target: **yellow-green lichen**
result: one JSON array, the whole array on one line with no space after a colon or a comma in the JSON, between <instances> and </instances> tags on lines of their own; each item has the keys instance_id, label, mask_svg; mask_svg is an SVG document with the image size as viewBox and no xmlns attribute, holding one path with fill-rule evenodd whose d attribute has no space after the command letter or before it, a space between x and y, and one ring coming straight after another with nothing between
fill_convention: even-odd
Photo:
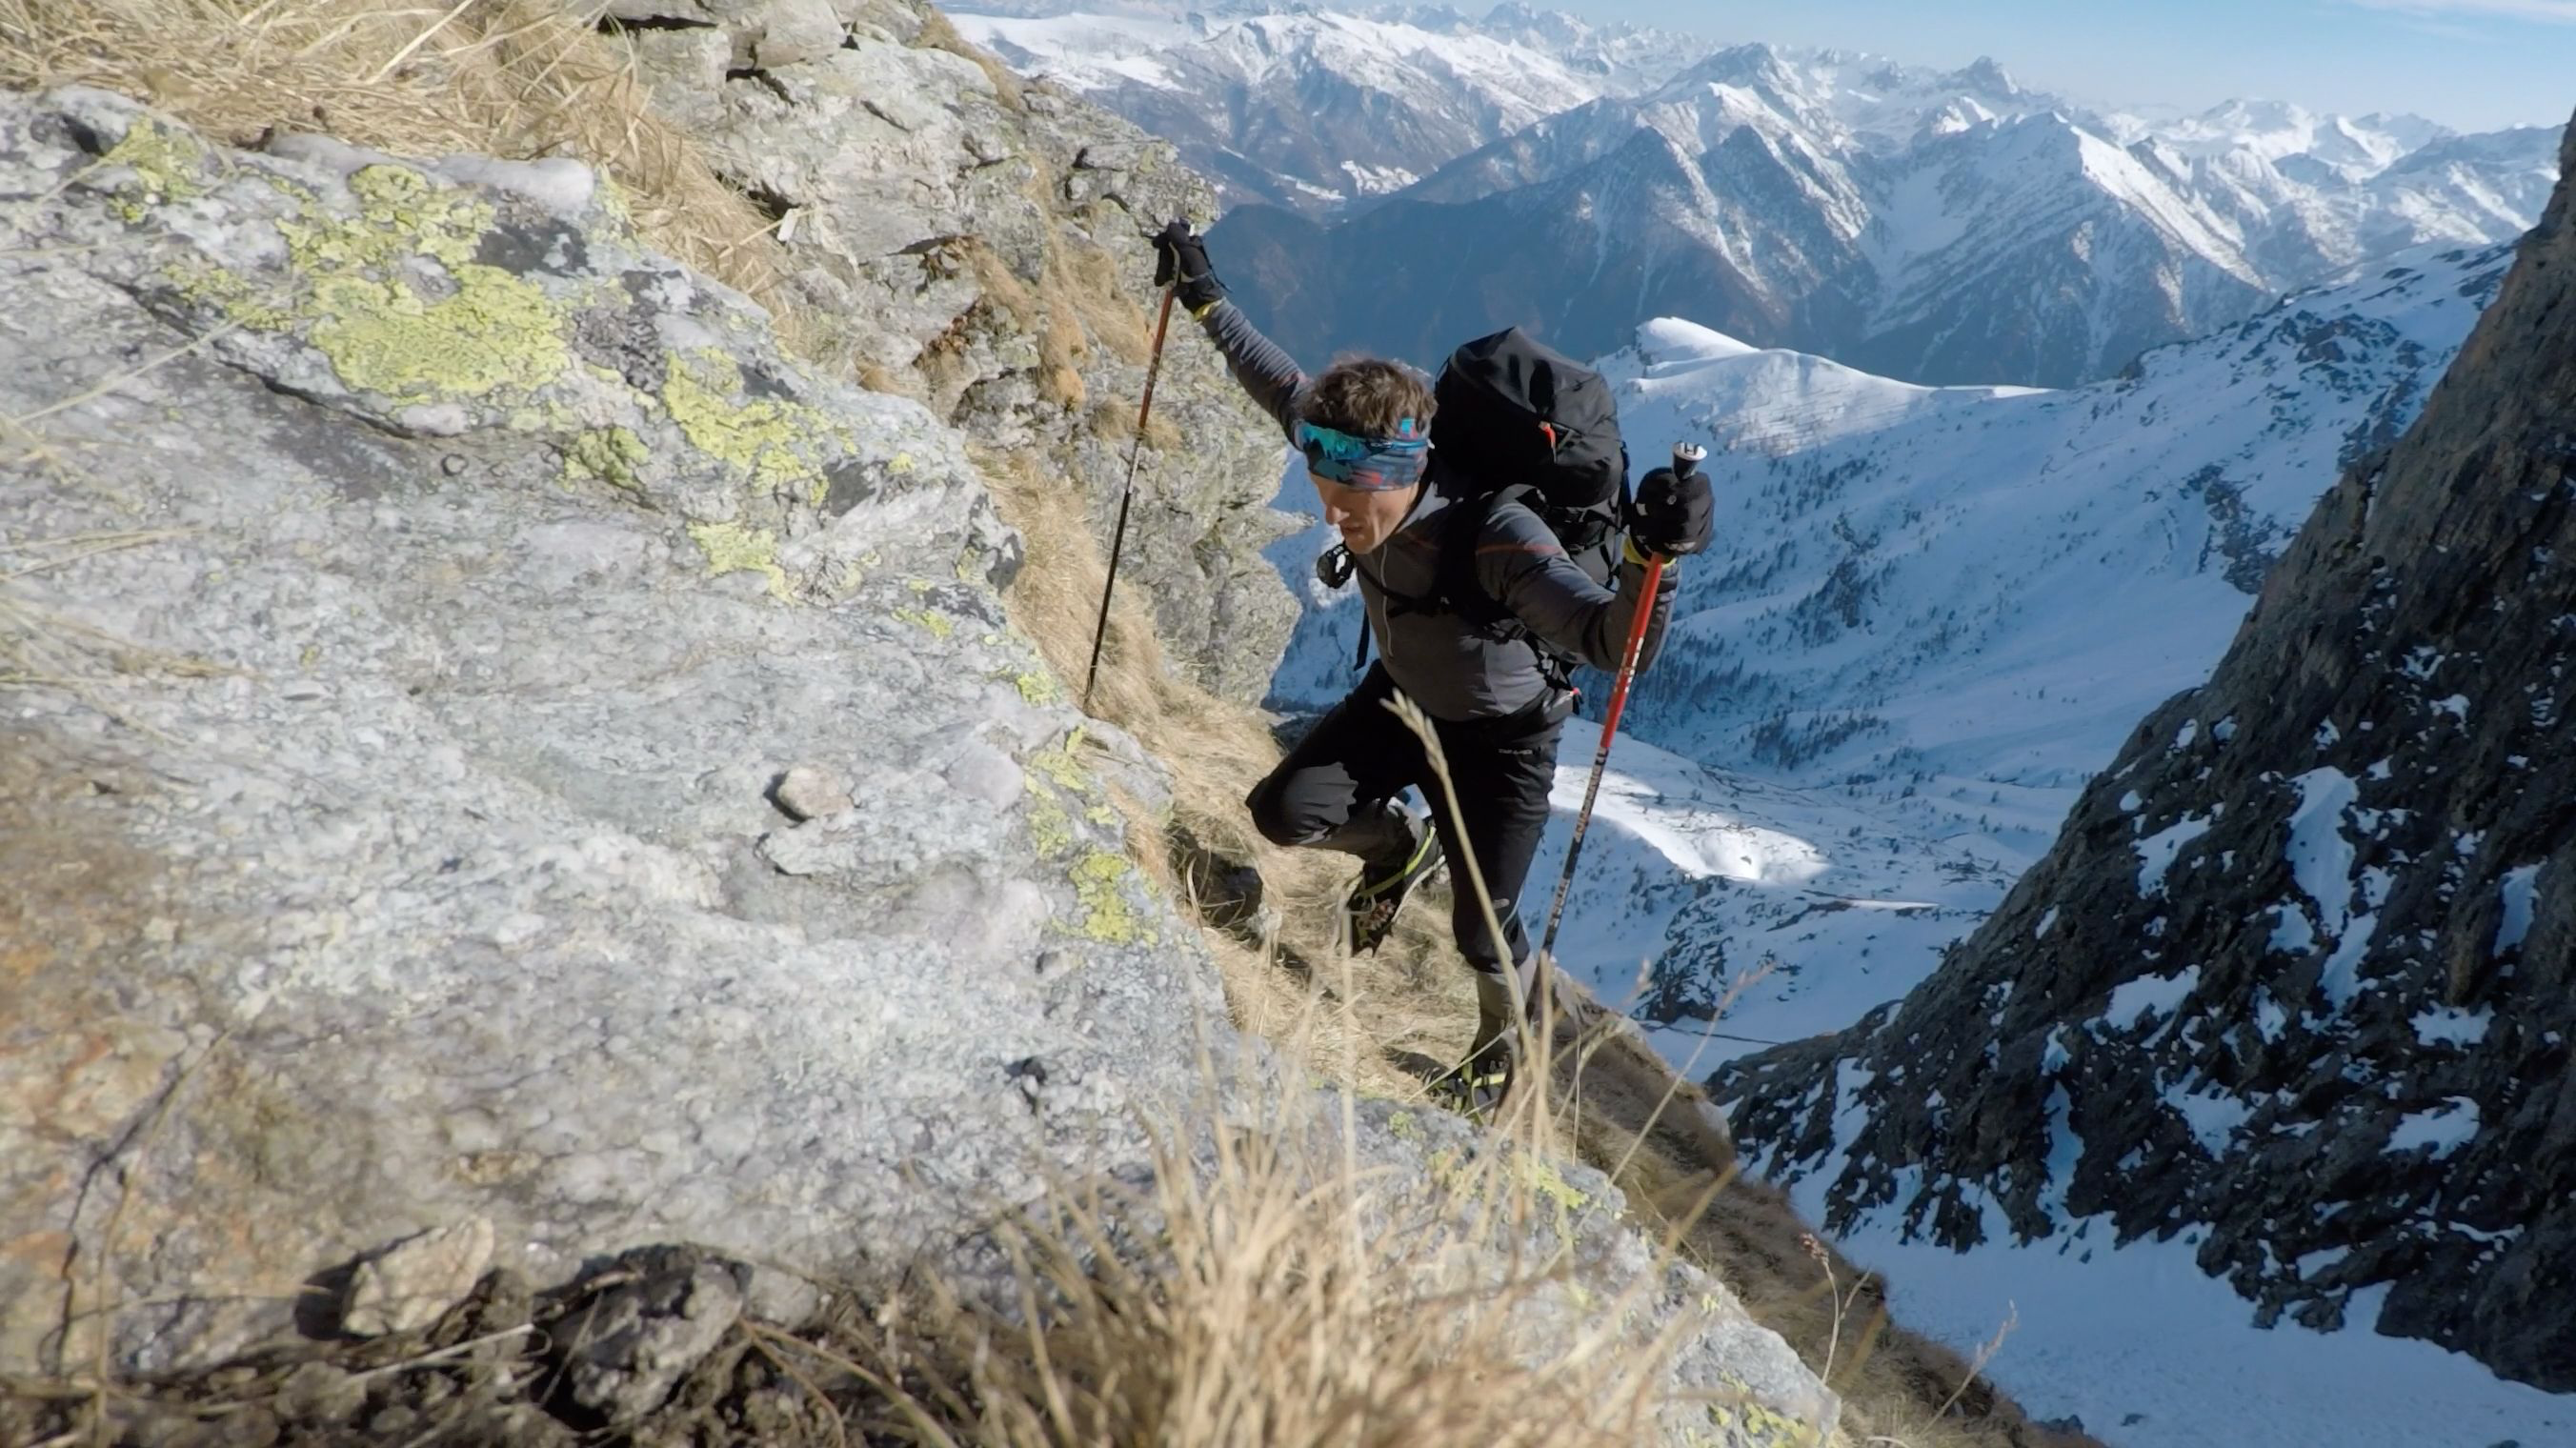
<instances>
[{"instance_id":1,"label":"yellow-green lichen","mask_svg":"<svg viewBox=\"0 0 2576 1448\"><path fill-rule=\"evenodd\" d=\"M639 487L638 469L650 456L649 448L637 434L622 425L579 432L566 446L563 473L565 482L596 481L631 489Z\"/></svg>"},{"instance_id":2,"label":"yellow-green lichen","mask_svg":"<svg viewBox=\"0 0 2576 1448\"><path fill-rule=\"evenodd\" d=\"M537 433L569 433L584 430L584 424L579 414L559 400L550 398L515 408L506 415L505 422L512 431Z\"/></svg>"},{"instance_id":3,"label":"yellow-green lichen","mask_svg":"<svg viewBox=\"0 0 2576 1448\"><path fill-rule=\"evenodd\" d=\"M632 204L623 188L605 169L597 173L593 195L595 203L619 230L633 227Z\"/></svg>"},{"instance_id":4,"label":"yellow-green lichen","mask_svg":"<svg viewBox=\"0 0 2576 1448\"><path fill-rule=\"evenodd\" d=\"M149 119L137 118L120 141L101 158L101 167L123 167L135 178L132 188L121 187L109 207L128 223L139 223L151 206L204 194L201 173L208 152L192 135L165 127Z\"/></svg>"},{"instance_id":5,"label":"yellow-green lichen","mask_svg":"<svg viewBox=\"0 0 2576 1448\"><path fill-rule=\"evenodd\" d=\"M954 623L947 616L930 611L898 608L891 612L895 618L926 630L936 638L944 640L953 635Z\"/></svg>"},{"instance_id":6,"label":"yellow-green lichen","mask_svg":"<svg viewBox=\"0 0 2576 1448\"><path fill-rule=\"evenodd\" d=\"M491 207L461 190L441 187L411 168L381 163L360 169L347 182L360 204L356 218L334 215L308 199L304 217L279 222L292 265L311 284L312 340L348 386L400 398L483 397L505 387L530 392L558 379L571 365L563 308L536 285L503 269L472 260L494 216ZM417 259L435 261L445 281L425 292L413 274Z\"/></svg>"},{"instance_id":7,"label":"yellow-green lichen","mask_svg":"<svg viewBox=\"0 0 2576 1448\"><path fill-rule=\"evenodd\" d=\"M1078 727L1060 748L1039 751L1029 759L1029 767L1048 778L1061 788L1076 795L1091 797L1100 794L1100 787L1091 774L1072 752L1080 743L1082 735Z\"/></svg>"},{"instance_id":8,"label":"yellow-green lichen","mask_svg":"<svg viewBox=\"0 0 2576 1448\"><path fill-rule=\"evenodd\" d=\"M687 532L708 557L710 578L742 570L760 573L767 579L770 593L784 602L789 596L787 577L776 560L776 539L769 530L752 530L735 523L691 523Z\"/></svg>"},{"instance_id":9,"label":"yellow-green lichen","mask_svg":"<svg viewBox=\"0 0 2576 1448\"><path fill-rule=\"evenodd\" d=\"M1752 1398L1742 1380L1729 1373L1726 1380L1737 1393L1746 1395L1732 1403L1710 1405L1706 1410L1710 1423L1720 1430L1722 1443L1758 1445L1762 1448L1814 1448L1820 1440L1815 1426L1780 1412Z\"/></svg>"},{"instance_id":10,"label":"yellow-green lichen","mask_svg":"<svg viewBox=\"0 0 2576 1448\"><path fill-rule=\"evenodd\" d=\"M1554 1163L1527 1150L1512 1150L1506 1170L1518 1188L1554 1206L1560 1235L1572 1235L1572 1214L1590 1203L1589 1196L1567 1183ZM1427 1164L1435 1181L1456 1196L1482 1196L1492 1184L1491 1172L1477 1168L1475 1154L1445 1147L1432 1155Z\"/></svg>"},{"instance_id":11,"label":"yellow-green lichen","mask_svg":"<svg viewBox=\"0 0 2576 1448\"><path fill-rule=\"evenodd\" d=\"M561 334L561 314L541 289L498 268L470 264L455 273L456 294L426 303L402 283L338 278L316 286L316 300L330 316L313 327L312 339L347 385L396 397L481 397L503 387L532 391L560 377L567 354Z\"/></svg>"},{"instance_id":12,"label":"yellow-green lichen","mask_svg":"<svg viewBox=\"0 0 2576 1448\"><path fill-rule=\"evenodd\" d=\"M668 353L662 401L688 440L702 452L738 468L764 487L808 498L818 497L817 486L829 487L815 459L847 431L810 406L780 399L738 397L744 386L740 368L731 355L715 348L697 348L686 354Z\"/></svg>"},{"instance_id":13,"label":"yellow-green lichen","mask_svg":"<svg viewBox=\"0 0 2576 1448\"><path fill-rule=\"evenodd\" d=\"M1401 1140L1412 1141L1421 1139L1424 1134L1419 1122L1412 1113L1399 1111L1391 1114L1388 1119L1388 1128L1391 1134Z\"/></svg>"},{"instance_id":14,"label":"yellow-green lichen","mask_svg":"<svg viewBox=\"0 0 2576 1448\"><path fill-rule=\"evenodd\" d=\"M1080 931L1092 940L1113 944L1153 944L1156 936L1145 928L1120 887L1133 866L1128 860L1111 852L1094 850L1073 867L1072 877L1084 916Z\"/></svg>"},{"instance_id":15,"label":"yellow-green lichen","mask_svg":"<svg viewBox=\"0 0 2576 1448\"><path fill-rule=\"evenodd\" d=\"M182 297L219 313L235 325L251 330L272 332L287 330L295 321L292 310L262 297L249 281L219 266L198 262L174 262L163 269L162 276Z\"/></svg>"},{"instance_id":16,"label":"yellow-green lichen","mask_svg":"<svg viewBox=\"0 0 2576 1448\"><path fill-rule=\"evenodd\" d=\"M1515 1174L1526 1188L1550 1201L1563 1213L1579 1209L1589 1204L1589 1196L1566 1182L1558 1168L1552 1161L1528 1152L1519 1152L1514 1154Z\"/></svg>"},{"instance_id":17,"label":"yellow-green lichen","mask_svg":"<svg viewBox=\"0 0 2576 1448\"><path fill-rule=\"evenodd\" d=\"M1058 702L1061 696L1053 680L1046 675L1029 672L1021 672L1008 676L1025 702L1033 706L1046 706Z\"/></svg>"},{"instance_id":18,"label":"yellow-green lichen","mask_svg":"<svg viewBox=\"0 0 2576 1448\"><path fill-rule=\"evenodd\" d=\"M1038 786L1033 778L1029 783L1034 797L1028 808L1028 819L1032 845L1043 858L1055 858L1069 853L1076 844L1074 825L1070 815Z\"/></svg>"}]
</instances>

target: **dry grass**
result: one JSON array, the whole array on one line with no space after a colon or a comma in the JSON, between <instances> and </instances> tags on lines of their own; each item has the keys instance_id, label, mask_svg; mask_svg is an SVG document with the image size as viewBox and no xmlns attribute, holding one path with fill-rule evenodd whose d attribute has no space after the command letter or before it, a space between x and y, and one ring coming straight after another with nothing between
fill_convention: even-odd
<instances>
[{"instance_id":1,"label":"dry grass","mask_svg":"<svg viewBox=\"0 0 2576 1448\"><path fill-rule=\"evenodd\" d=\"M1019 77L987 52L964 40L944 14L934 9L927 12L922 28L912 43L918 47L943 50L971 61L987 76L1000 103L1007 109L1015 112L1023 110L1025 85Z\"/></svg>"},{"instance_id":2,"label":"dry grass","mask_svg":"<svg viewBox=\"0 0 2576 1448\"><path fill-rule=\"evenodd\" d=\"M595 28L600 6L531 0L466 0L456 5L390 5L374 0L0 0L0 85L32 89L76 82L132 94L225 143L250 146L272 132L321 131L353 144L416 157L466 151L521 160L567 154L599 167L619 184L647 241L763 302L795 344L799 310L787 304L781 255L762 210L720 178L683 132L652 114L625 46Z\"/></svg>"},{"instance_id":3,"label":"dry grass","mask_svg":"<svg viewBox=\"0 0 2576 1448\"><path fill-rule=\"evenodd\" d=\"M837 1371L875 1388L885 1404L861 1429L923 1444L1040 1448L1069 1443L1156 1445L1263 1444L1482 1448L1486 1445L1630 1445L1651 1439L1675 1340L1674 1330L1633 1335L1620 1325L1654 1288L1655 1272L1609 1288L1578 1331L1534 1334L1534 1300L1567 1279L1565 1262L1518 1259L1513 1244L1534 1203L1492 1153L1438 1205L1426 1198L1409 1205L1332 1143L1348 1139L1285 1116L1258 1132L1220 1132L1188 1150L1177 1136L1162 1140L1152 1183L1132 1197L1085 1187L1055 1192L1048 1212L1001 1234L1021 1295L998 1310L940 1292L849 1320L805 1350L821 1384ZM1488 1213L1447 1210L1469 1198L1506 1204ZM1160 1223L1148 1245L1133 1241L1130 1225Z\"/></svg>"}]
</instances>

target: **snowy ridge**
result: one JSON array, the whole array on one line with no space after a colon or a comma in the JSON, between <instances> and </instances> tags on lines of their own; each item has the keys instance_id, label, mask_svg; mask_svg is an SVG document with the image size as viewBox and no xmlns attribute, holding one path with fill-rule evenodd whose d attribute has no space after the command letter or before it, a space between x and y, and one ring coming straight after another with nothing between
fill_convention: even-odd
<instances>
[{"instance_id":1,"label":"snowy ridge","mask_svg":"<svg viewBox=\"0 0 2576 1448\"><path fill-rule=\"evenodd\" d=\"M960 33L1024 72L1058 80L1180 144L1186 160L1216 181L1227 203L1255 200L1328 215L1360 199L1397 192L1463 151L1595 98L1650 87L1693 52L1659 33L1626 26L1595 27L1566 15L1505 6L1472 23L1452 11L1354 7L1344 11L1145 4L1105 14L1061 6L984 6L1001 14L951 9Z\"/></svg>"},{"instance_id":2,"label":"snowy ridge","mask_svg":"<svg viewBox=\"0 0 2576 1448\"><path fill-rule=\"evenodd\" d=\"M1933 383L2074 385L2111 375L2145 349L2217 330L2350 267L2423 244L2489 245L2528 228L2555 181L2555 133L2540 127L2461 137L2413 116L2344 117L2258 100L2150 120L2026 88L1991 58L1946 71L1849 50L1714 42L1506 4L1475 18L1445 7L1108 0L983 0L959 27L1024 70L1053 76L1175 142L1229 205L1216 251L1253 318L1300 356L1361 344L1428 364L1447 343L1518 322L1578 355L1616 349L1639 322L1679 314L1886 375ZM1438 276L1412 269L1425 256L1448 261Z\"/></svg>"}]
</instances>

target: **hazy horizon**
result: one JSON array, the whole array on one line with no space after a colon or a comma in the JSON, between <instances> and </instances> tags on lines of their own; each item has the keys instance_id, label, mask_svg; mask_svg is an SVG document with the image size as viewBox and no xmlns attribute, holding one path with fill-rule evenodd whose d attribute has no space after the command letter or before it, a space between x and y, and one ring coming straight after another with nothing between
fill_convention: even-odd
<instances>
[{"instance_id":1,"label":"hazy horizon","mask_svg":"<svg viewBox=\"0 0 2576 1448\"><path fill-rule=\"evenodd\" d=\"M2172 107L2195 111L2230 100L2270 100L2341 114L2412 113L2462 132L2522 126L2565 127L2576 110L2576 0L2164 0L2098 4L2081 10L2043 0L1967 0L1937 8L1884 0L1814 0L1793 9L1720 0L1528 0L1534 7L1686 30L1723 45L1755 41L1867 51L1905 62L1954 68L1989 55L2024 85L2113 109ZM1491 0L1449 0L1470 13L1482 13Z\"/></svg>"}]
</instances>

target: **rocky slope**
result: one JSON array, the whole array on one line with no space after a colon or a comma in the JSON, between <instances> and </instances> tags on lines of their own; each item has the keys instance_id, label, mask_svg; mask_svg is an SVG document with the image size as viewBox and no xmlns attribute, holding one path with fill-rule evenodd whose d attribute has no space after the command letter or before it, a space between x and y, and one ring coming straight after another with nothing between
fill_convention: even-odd
<instances>
[{"instance_id":1,"label":"rocky slope","mask_svg":"<svg viewBox=\"0 0 2576 1448\"><path fill-rule=\"evenodd\" d=\"M2213 677L2151 713L2077 806L2053 849L1923 987L1847 1032L1739 1062L1717 1081L1750 1154L1776 1179L1822 1175L1835 1220L1873 1214L1952 1247L2101 1230L2197 1242L2197 1262L2255 1301L2257 1317L2335 1326L2355 1300L2384 1302L2372 1327L2470 1352L2506 1376L2556 1390L2576 1389L2576 1148L2567 1064L2576 925L2576 760L2561 743L2576 680L2576 238L2565 179L2491 307L2405 436L2347 471L2299 533Z\"/></svg>"},{"instance_id":2,"label":"rocky slope","mask_svg":"<svg viewBox=\"0 0 2576 1448\"><path fill-rule=\"evenodd\" d=\"M617 1299L647 1357L590 1364L603 1413L654 1399L746 1309L793 1317L818 1274L860 1290L924 1268L974 1289L1006 1269L981 1229L1056 1181L1147 1172L1146 1122L1300 1129L1303 1092L1230 1028L1199 937L1131 865L1111 787L1150 799L1157 768L1069 709L996 595L1019 556L960 434L919 402L838 382L780 350L760 310L636 243L625 196L576 162L406 161L303 135L236 152L100 91L0 95L0 419L0 1096L0 1373L190 1367L302 1332L415 1333L492 1271L542 1289L650 1243L690 1242L740 1261L644 1271ZM1516 1259L1570 1264L1525 1305L1542 1337L1649 1274L1625 1330L1680 1333L1673 1386L1750 1397L1723 1428L1694 1402L1667 1414L1671 1440L1761 1444L1832 1408L1810 1374L1705 1276L1658 1266L1597 1174L1545 1169L1556 1211L1442 1268L1488 1282ZM1388 1214L1479 1212L1450 1188L1489 1145L1455 1118L1361 1103L1354 1146Z\"/></svg>"},{"instance_id":3,"label":"rocky slope","mask_svg":"<svg viewBox=\"0 0 2576 1448\"><path fill-rule=\"evenodd\" d=\"M1173 216L1212 217L1214 194L1161 143L1086 100L975 60L925 0L616 0L609 12L637 53L657 108L696 139L728 180L761 200L777 219L806 322L830 335L830 361L855 365L874 385L906 391L986 446L1020 454L1089 490L1093 526L1105 545L1116 514L1152 333L1151 251L1142 238ZM1259 550L1293 522L1267 508L1280 445L1275 428L1244 402L1213 353L1182 329L1165 356L1139 488L1146 507L1128 536L1120 583L1151 599L1160 638L1194 678L1228 697L1257 698L1286 640L1294 605Z\"/></svg>"}]
</instances>

